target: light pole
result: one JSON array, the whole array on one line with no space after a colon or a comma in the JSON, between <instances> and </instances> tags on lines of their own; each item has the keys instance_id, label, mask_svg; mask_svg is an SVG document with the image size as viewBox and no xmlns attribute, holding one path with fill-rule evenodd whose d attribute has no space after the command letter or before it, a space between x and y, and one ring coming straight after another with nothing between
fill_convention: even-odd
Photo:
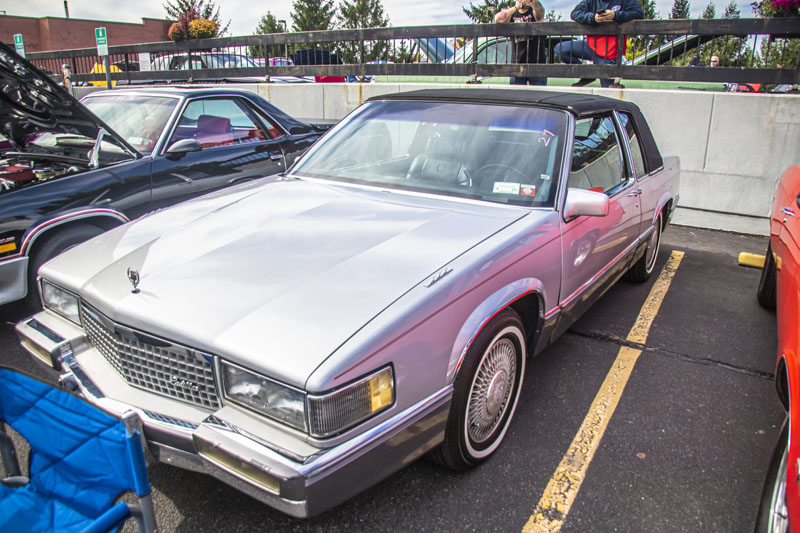
<instances>
[{"instance_id":1,"label":"light pole","mask_svg":"<svg viewBox=\"0 0 800 533\"><path fill-rule=\"evenodd\" d=\"M64 4L65 16L68 20L70 17L69 15L68 0L64 0Z\"/></svg>"}]
</instances>

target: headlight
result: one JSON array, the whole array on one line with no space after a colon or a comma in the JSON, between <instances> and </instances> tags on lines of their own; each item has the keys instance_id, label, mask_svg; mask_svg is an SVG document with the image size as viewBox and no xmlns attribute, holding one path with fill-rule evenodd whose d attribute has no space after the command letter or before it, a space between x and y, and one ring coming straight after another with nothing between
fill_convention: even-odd
<instances>
[{"instance_id":1,"label":"headlight","mask_svg":"<svg viewBox=\"0 0 800 533\"><path fill-rule=\"evenodd\" d=\"M375 415L395 403L393 369L388 367L332 392L321 395L311 395L223 361L221 367L223 394L229 400L317 437L325 437L337 434ZM308 426L306 422L306 403L308 407Z\"/></svg>"},{"instance_id":2,"label":"headlight","mask_svg":"<svg viewBox=\"0 0 800 533\"><path fill-rule=\"evenodd\" d=\"M79 306L79 298L75 295L62 289L43 279L41 282L41 294L44 307L54 311L76 324L80 325Z\"/></svg>"},{"instance_id":3,"label":"headlight","mask_svg":"<svg viewBox=\"0 0 800 533\"><path fill-rule=\"evenodd\" d=\"M222 362L221 366L223 383L223 392L228 399L295 428L306 431L305 414L305 393L281 384L228 363Z\"/></svg>"},{"instance_id":4,"label":"headlight","mask_svg":"<svg viewBox=\"0 0 800 533\"><path fill-rule=\"evenodd\" d=\"M394 387L393 372L391 366L333 392L323 395L308 395L310 433L314 436L323 437L336 434L386 409L394 403Z\"/></svg>"}]
</instances>

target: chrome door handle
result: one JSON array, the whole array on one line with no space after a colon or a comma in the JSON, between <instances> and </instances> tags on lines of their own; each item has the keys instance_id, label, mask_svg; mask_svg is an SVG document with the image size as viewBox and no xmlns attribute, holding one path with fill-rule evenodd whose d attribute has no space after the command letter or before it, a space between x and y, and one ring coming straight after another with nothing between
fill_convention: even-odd
<instances>
[{"instance_id":1,"label":"chrome door handle","mask_svg":"<svg viewBox=\"0 0 800 533\"><path fill-rule=\"evenodd\" d=\"M780 211L786 215L791 216L795 216L795 214L792 208L790 207L785 207Z\"/></svg>"},{"instance_id":2,"label":"chrome door handle","mask_svg":"<svg viewBox=\"0 0 800 533\"><path fill-rule=\"evenodd\" d=\"M274 161L275 161L279 160L283 158L283 154L281 153L270 153L270 159Z\"/></svg>"},{"instance_id":3,"label":"chrome door handle","mask_svg":"<svg viewBox=\"0 0 800 533\"><path fill-rule=\"evenodd\" d=\"M642 190L640 189L636 189L625 195L628 197L640 196L642 194Z\"/></svg>"}]
</instances>

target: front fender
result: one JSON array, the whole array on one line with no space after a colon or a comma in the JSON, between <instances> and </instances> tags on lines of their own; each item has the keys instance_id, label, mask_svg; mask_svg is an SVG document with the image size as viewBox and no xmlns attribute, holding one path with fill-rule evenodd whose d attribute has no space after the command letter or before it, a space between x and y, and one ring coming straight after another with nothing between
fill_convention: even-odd
<instances>
[{"instance_id":1,"label":"front fender","mask_svg":"<svg viewBox=\"0 0 800 533\"><path fill-rule=\"evenodd\" d=\"M483 328L499 312L520 299L531 294L537 294L539 298L539 322L543 321L544 299L545 290L541 281L534 278L523 278L503 287L485 298L472 312L462 325L457 335L452 348L448 366L447 379L448 383L453 381L468 350L474 340Z\"/></svg>"},{"instance_id":2,"label":"front fender","mask_svg":"<svg viewBox=\"0 0 800 533\"><path fill-rule=\"evenodd\" d=\"M119 211L109 208L84 208L69 211L60 215L39 220L26 231L23 236L19 255L27 255L30 248L36 239L49 230L66 224L80 220L87 220L101 218L109 221L114 225L122 224L130 221L129 218Z\"/></svg>"}]
</instances>

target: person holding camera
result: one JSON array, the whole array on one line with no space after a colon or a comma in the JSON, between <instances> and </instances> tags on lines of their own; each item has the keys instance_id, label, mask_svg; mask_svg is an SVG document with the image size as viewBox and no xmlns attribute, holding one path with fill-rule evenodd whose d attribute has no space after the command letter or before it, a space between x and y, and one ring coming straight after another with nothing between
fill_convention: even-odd
<instances>
[{"instance_id":1,"label":"person holding camera","mask_svg":"<svg viewBox=\"0 0 800 533\"><path fill-rule=\"evenodd\" d=\"M574 40L560 43L554 48L554 52L564 63L573 64L579 64L583 60L588 60L596 64L613 64L625 54L626 42L624 35L621 48L615 35L600 35L598 36L587 36L585 40ZM572 20L587 25L600 25L615 22L620 23L645 17L641 6L637 0L581 0L573 10L571 14ZM593 82L594 78L582 78L572 86L583 86ZM611 79L600 79L601 87L611 87Z\"/></svg>"},{"instance_id":2,"label":"person holding camera","mask_svg":"<svg viewBox=\"0 0 800 533\"><path fill-rule=\"evenodd\" d=\"M512 62L523 64L531 64L546 63L546 41L544 36L531 37L523 36L514 36L512 46ZM516 0L516 4L495 14L494 23L531 23L543 20L545 11L539 0ZM542 76L512 76L510 83L514 85L547 85L547 78Z\"/></svg>"}]
</instances>

